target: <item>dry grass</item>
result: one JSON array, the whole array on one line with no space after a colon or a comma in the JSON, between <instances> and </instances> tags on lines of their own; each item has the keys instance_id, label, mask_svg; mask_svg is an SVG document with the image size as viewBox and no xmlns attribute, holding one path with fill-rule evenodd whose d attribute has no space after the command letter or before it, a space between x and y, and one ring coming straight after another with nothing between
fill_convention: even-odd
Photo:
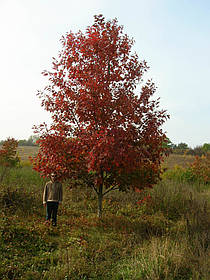
<instances>
[{"instance_id":1,"label":"dry grass","mask_svg":"<svg viewBox=\"0 0 210 280\"><path fill-rule=\"evenodd\" d=\"M50 279L61 280L110 280L164 280L210 280L209 273L210 250L209 245L210 237L209 232L210 220L209 187L201 186L198 193L194 185L169 181L163 181L146 193L123 193L115 192L111 193L105 198L103 203L104 215L101 221L97 218L97 205L94 193L79 187L71 190L64 183L65 200L59 209L58 220L58 228L47 227L44 223L44 217L45 213L41 202L41 198L44 181L28 166L12 170L9 177L5 178L4 185L0 186L0 207L4 210L0 214L0 279L46 280ZM141 205L135 203L147 194L151 194L151 200Z\"/></svg>"},{"instance_id":2,"label":"dry grass","mask_svg":"<svg viewBox=\"0 0 210 280\"><path fill-rule=\"evenodd\" d=\"M29 160L29 156L35 156L38 152L38 147L36 146L19 146L17 150L19 156L22 161L27 161Z\"/></svg>"},{"instance_id":3,"label":"dry grass","mask_svg":"<svg viewBox=\"0 0 210 280\"><path fill-rule=\"evenodd\" d=\"M182 155L174 154L170 154L165 160L163 163L163 167L166 168L171 169L175 167L177 165L182 167L186 167L194 161L195 157L191 155Z\"/></svg>"},{"instance_id":4,"label":"dry grass","mask_svg":"<svg viewBox=\"0 0 210 280\"><path fill-rule=\"evenodd\" d=\"M186 167L193 162L195 157L191 155L186 155L170 154L165 160L162 165L165 168L171 169L177 165L181 166L182 167ZM40 149L36 146L19 146L17 151L22 161L28 161L29 156L34 156L38 153L38 149Z\"/></svg>"}]
</instances>

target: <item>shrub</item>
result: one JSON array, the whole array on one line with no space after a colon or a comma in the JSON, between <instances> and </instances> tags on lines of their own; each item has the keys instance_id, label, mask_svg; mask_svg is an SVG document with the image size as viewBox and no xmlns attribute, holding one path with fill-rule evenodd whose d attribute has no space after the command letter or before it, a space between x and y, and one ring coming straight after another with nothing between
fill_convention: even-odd
<instances>
[{"instance_id":1,"label":"shrub","mask_svg":"<svg viewBox=\"0 0 210 280\"><path fill-rule=\"evenodd\" d=\"M178 165L175 165L175 167L166 171L162 174L162 178L164 179L168 179L177 182L193 182L197 181L198 178L197 177L192 171L192 169L191 167L185 168Z\"/></svg>"},{"instance_id":2,"label":"shrub","mask_svg":"<svg viewBox=\"0 0 210 280\"><path fill-rule=\"evenodd\" d=\"M170 169L166 171L162 174L162 178L165 179L169 179L175 181L181 182L196 183L200 183L209 184L210 182L210 153L207 153L206 156L196 157L193 163L188 166L190 167L185 168L178 165L177 165L172 169Z\"/></svg>"},{"instance_id":3,"label":"shrub","mask_svg":"<svg viewBox=\"0 0 210 280\"><path fill-rule=\"evenodd\" d=\"M200 157L196 157L194 162L191 166L190 168L192 173L197 179L198 181L206 184L210 183L210 153L208 153L204 156Z\"/></svg>"}]
</instances>

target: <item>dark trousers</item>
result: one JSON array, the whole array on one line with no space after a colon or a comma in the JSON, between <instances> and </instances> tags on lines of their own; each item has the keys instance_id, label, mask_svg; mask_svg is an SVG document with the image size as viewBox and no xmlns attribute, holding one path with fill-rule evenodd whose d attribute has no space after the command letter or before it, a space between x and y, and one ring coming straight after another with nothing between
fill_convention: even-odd
<instances>
[{"instance_id":1,"label":"dark trousers","mask_svg":"<svg viewBox=\"0 0 210 280\"><path fill-rule=\"evenodd\" d=\"M49 220L47 221L51 220L52 217L52 224L56 226L57 222L57 215L59 203L60 202L48 201L46 207L46 220Z\"/></svg>"}]
</instances>

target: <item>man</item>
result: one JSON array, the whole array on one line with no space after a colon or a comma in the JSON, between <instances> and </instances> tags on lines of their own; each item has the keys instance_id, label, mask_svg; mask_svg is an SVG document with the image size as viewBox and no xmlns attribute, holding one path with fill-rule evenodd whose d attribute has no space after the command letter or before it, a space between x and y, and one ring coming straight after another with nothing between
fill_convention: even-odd
<instances>
[{"instance_id":1,"label":"man","mask_svg":"<svg viewBox=\"0 0 210 280\"><path fill-rule=\"evenodd\" d=\"M43 197L43 203L46 207L46 220L48 223L51 219L52 216L52 225L55 226L57 225L57 215L59 203L61 203L63 199L63 191L62 184L59 182L57 177L55 173L52 173L51 176L51 181L47 182L44 188Z\"/></svg>"}]
</instances>

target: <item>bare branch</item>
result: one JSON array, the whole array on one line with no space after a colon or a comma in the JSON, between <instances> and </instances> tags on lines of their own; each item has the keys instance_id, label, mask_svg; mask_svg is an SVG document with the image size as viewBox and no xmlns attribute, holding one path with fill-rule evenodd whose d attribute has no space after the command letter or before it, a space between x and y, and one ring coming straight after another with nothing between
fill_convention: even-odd
<instances>
[{"instance_id":1,"label":"bare branch","mask_svg":"<svg viewBox=\"0 0 210 280\"><path fill-rule=\"evenodd\" d=\"M110 192L111 191L120 189L118 188L120 187L113 186L111 187L103 193L103 196Z\"/></svg>"},{"instance_id":2,"label":"bare branch","mask_svg":"<svg viewBox=\"0 0 210 280\"><path fill-rule=\"evenodd\" d=\"M91 188L97 193L98 196L99 194L99 193L97 189L94 185L95 184L91 184Z\"/></svg>"}]
</instances>

